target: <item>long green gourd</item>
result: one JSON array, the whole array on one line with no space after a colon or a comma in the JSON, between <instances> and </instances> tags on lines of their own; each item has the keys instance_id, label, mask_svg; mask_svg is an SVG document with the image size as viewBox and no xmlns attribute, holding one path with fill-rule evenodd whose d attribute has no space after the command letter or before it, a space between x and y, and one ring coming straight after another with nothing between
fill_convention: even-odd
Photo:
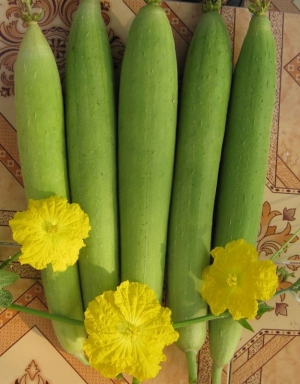
<instances>
[{"instance_id":1,"label":"long green gourd","mask_svg":"<svg viewBox=\"0 0 300 384\"><path fill-rule=\"evenodd\" d=\"M274 106L276 73L276 54L274 38L269 20L264 13L266 9L264 0L261 6L255 9L238 60L233 77L233 81L219 177L215 213L213 247L223 246L230 241L242 238L247 242L255 245L259 228L261 215L268 155L270 133ZM213 384L220 384L222 369L232 358L241 335L242 327L239 323L231 319L221 319L219 320L211 321L209 326L210 348L213 365L212 380Z\"/></svg>"},{"instance_id":2,"label":"long green gourd","mask_svg":"<svg viewBox=\"0 0 300 384\"><path fill-rule=\"evenodd\" d=\"M226 120L232 73L232 56L229 35L222 17L218 12L221 5L219 1L214 4L208 0L203 7L204 14L202 15L190 45L185 65L179 109L179 119L175 166L170 215L167 261L168 268L167 273L168 279L167 289L168 305L172 311L172 321L179 321L204 316L207 312L207 305L201 298L199 291L199 283L202 271L210 262L212 219L218 172ZM189 383L197 384L197 368L196 355L205 341L207 326L205 322L178 329L180 337L177 344L185 353L187 358L189 374Z\"/></svg>"},{"instance_id":3,"label":"long green gourd","mask_svg":"<svg viewBox=\"0 0 300 384\"><path fill-rule=\"evenodd\" d=\"M156 0L149 2L139 10L131 26L128 37L121 72L119 101L118 154L121 256L121 280L137 281L146 284L154 290L159 300L161 300L164 276L167 229L173 169L176 128L177 102L177 64L173 37L168 18Z\"/></svg>"},{"instance_id":4,"label":"long green gourd","mask_svg":"<svg viewBox=\"0 0 300 384\"><path fill-rule=\"evenodd\" d=\"M68 179L66 161L63 102L60 80L56 63L49 45L36 21L38 16L33 16L29 5L29 15L25 15L28 25L19 50L15 68L15 107L18 144L26 197L28 199L43 199L55 194L68 198L69 194ZM62 272L54 272L50 266L41 271L43 284L49 312L80 320L83 320L83 310L78 269L77 264ZM53 327L56 335L63 349L87 364L82 347L86 335L84 327L53 321Z\"/></svg>"},{"instance_id":5,"label":"long green gourd","mask_svg":"<svg viewBox=\"0 0 300 384\"><path fill-rule=\"evenodd\" d=\"M92 228L86 241L86 247L81 249L79 259L79 266L83 297L85 307L97 296L108 290L115 290L119 282L117 205L116 130L116 119L114 85L114 76L111 52L107 33L101 13L99 0L80 0L71 28L68 43L66 62L65 94L68 158L71 198L73 202L79 203L83 210L88 214Z\"/></svg>"}]
</instances>

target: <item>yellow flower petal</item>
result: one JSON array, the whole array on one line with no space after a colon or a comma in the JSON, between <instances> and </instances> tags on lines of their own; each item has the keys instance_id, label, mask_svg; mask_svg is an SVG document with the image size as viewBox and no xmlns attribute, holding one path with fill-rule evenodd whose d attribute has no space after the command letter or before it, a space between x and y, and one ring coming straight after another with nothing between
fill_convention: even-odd
<instances>
[{"instance_id":1,"label":"yellow flower petal","mask_svg":"<svg viewBox=\"0 0 300 384\"><path fill-rule=\"evenodd\" d=\"M235 321L244 318L253 319L256 315L258 307L257 300L269 300L274 294L278 285L278 278L276 274L276 265L270 260L264 261L258 260L258 254L254 246L246 243L243 238L226 244L225 248L217 247L210 252L214 258L214 263L204 269L202 274L203 282L201 293L204 300L208 303L213 314L218 315L228 309Z\"/></svg>"},{"instance_id":2,"label":"yellow flower petal","mask_svg":"<svg viewBox=\"0 0 300 384\"><path fill-rule=\"evenodd\" d=\"M258 278L254 287L256 296L258 300L269 300L275 293L278 287L279 282L278 281L278 277L276 273L276 265L272 261L268 260L261 260L258 267L257 267L256 271Z\"/></svg>"},{"instance_id":3,"label":"yellow flower petal","mask_svg":"<svg viewBox=\"0 0 300 384\"><path fill-rule=\"evenodd\" d=\"M136 283L130 283L126 281L121 284L115 292L111 291L106 292L90 302L85 314L85 325L88 337L84 345L84 349L88 356L91 365L107 378L115 378L121 371L132 375L142 381L148 379L156 377L161 368L159 363L166 360L163 349L166 345L170 345L177 340L179 335L171 325L171 311L161 306L152 290L144 284Z\"/></svg>"},{"instance_id":4,"label":"yellow flower petal","mask_svg":"<svg viewBox=\"0 0 300 384\"><path fill-rule=\"evenodd\" d=\"M247 296L244 291L240 290L237 290L234 295L231 296L230 304L228 307L228 309L234 320L238 320L242 318L253 319L254 319L257 313L258 308L258 304L256 299L250 295Z\"/></svg>"},{"instance_id":5,"label":"yellow flower petal","mask_svg":"<svg viewBox=\"0 0 300 384\"><path fill-rule=\"evenodd\" d=\"M19 259L22 264L29 264L37 269L42 269L51 263L54 271L64 271L67 267L72 265L77 261L80 249L85 246L83 239L87 238L90 228L88 216L83 212L78 204L69 204L67 199L57 196L52 196L48 198L40 200L29 200L27 211L16 213L13 219L8 222L12 230L14 240L21 245L22 254Z\"/></svg>"}]
</instances>

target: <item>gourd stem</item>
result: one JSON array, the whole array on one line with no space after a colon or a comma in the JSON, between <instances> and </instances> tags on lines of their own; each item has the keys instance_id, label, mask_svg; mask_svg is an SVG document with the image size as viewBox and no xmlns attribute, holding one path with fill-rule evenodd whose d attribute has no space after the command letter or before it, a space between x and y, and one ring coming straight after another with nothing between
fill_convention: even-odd
<instances>
[{"instance_id":1,"label":"gourd stem","mask_svg":"<svg viewBox=\"0 0 300 384\"><path fill-rule=\"evenodd\" d=\"M33 15L31 5L31 4L30 0L24 0L25 5L26 3L27 12L28 10L28 14L32 19Z\"/></svg>"},{"instance_id":2,"label":"gourd stem","mask_svg":"<svg viewBox=\"0 0 300 384\"><path fill-rule=\"evenodd\" d=\"M61 315L53 314L43 311L38 310L28 307L20 305L15 304L11 304L8 308L13 310L22 312L27 313L31 315L42 317L48 319L66 323L73 324L71 325L83 326L84 322L82 320L78 320L66 317Z\"/></svg>"},{"instance_id":3,"label":"gourd stem","mask_svg":"<svg viewBox=\"0 0 300 384\"><path fill-rule=\"evenodd\" d=\"M212 369L212 384L221 384L222 372L222 367L218 367L213 364Z\"/></svg>"},{"instance_id":4,"label":"gourd stem","mask_svg":"<svg viewBox=\"0 0 300 384\"><path fill-rule=\"evenodd\" d=\"M300 227L289 239L272 255L273 256L268 259L272 261L273 261L278 257L281 252L283 252L287 245L292 242L292 241L297 235L300 231Z\"/></svg>"},{"instance_id":5,"label":"gourd stem","mask_svg":"<svg viewBox=\"0 0 300 384\"><path fill-rule=\"evenodd\" d=\"M198 323L203 322L209 321L222 318L226 318L231 316L229 312L226 312L217 316L212 314L210 314L203 316L187 320L175 322L173 324L173 328L175 329L185 327L194 324Z\"/></svg>"},{"instance_id":6,"label":"gourd stem","mask_svg":"<svg viewBox=\"0 0 300 384\"><path fill-rule=\"evenodd\" d=\"M197 384L198 380L198 370L196 356L197 354L195 350L186 350L185 353L188 369L189 380L189 384Z\"/></svg>"},{"instance_id":7,"label":"gourd stem","mask_svg":"<svg viewBox=\"0 0 300 384\"><path fill-rule=\"evenodd\" d=\"M15 304L11 304L8 308L17 311L22 312L52 320L67 323L74 325L80 326L84 326L83 320L79 320L70 318L65 316L54 314L24 306ZM191 325L197 323L214 320L222 318L227 318L231 316L229 312L222 313L218 316L211 314L204 316L183 321L173 323L173 327L174 329L183 327ZM282 290L276 292L273 297L292 291L293 285L292 286ZM19 252L11 258L2 263L0 269L2 269L4 264L8 265L13 259L18 257L21 252ZM195 351L190 350L186 352L187 356L187 352L193 352L195 355ZM188 361L192 361L190 355ZM217 382L212 384L216 384L219 382L215 381ZM215 368L216 372L217 370L216 366Z\"/></svg>"},{"instance_id":8,"label":"gourd stem","mask_svg":"<svg viewBox=\"0 0 300 384\"><path fill-rule=\"evenodd\" d=\"M6 267L16 259L20 256L21 256L22 252L20 251L18 252L14 255L8 259L3 262L2 263L0 267L0 269L2 269Z\"/></svg>"}]
</instances>

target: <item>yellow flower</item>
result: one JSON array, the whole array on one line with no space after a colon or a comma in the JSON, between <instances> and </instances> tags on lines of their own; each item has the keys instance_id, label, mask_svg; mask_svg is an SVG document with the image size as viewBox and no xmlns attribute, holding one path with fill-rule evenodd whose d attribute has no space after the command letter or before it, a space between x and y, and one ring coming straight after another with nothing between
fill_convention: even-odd
<instances>
[{"instance_id":1,"label":"yellow flower","mask_svg":"<svg viewBox=\"0 0 300 384\"><path fill-rule=\"evenodd\" d=\"M64 271L67 267L72 265L77 261L80 249L85 246L83 239L87 238L90 228L88 216L83 212L78 204L69 204L66 198L58 196L52 196L48 198L39 200L29 200L27 211L21 212L17 212L9 223L12 230L14 240L18 243L22 245L21 250L22 254L19 259L21 264L28 264L37 269L44 269L50 262L54 271Z\"/></svg>"},{"instance_id":2,"label":"yellow flower","mask_svg":"<svg viewBox=\"0 0 300 384\"><path fill-rule=\"evenodd\" d=\"M201 293L203 299L209 304L211 311L214 315L218 315L228 309L234 320L244 318L252 319L257 315L258 305L257 300L269 300L275 293L278 286L278 278L276 274L276 266L271 260L259 260L257 251L253 245L247 243L242 239L230 242L224 247L217 247L210 252L214 260L213 264L205 268L202 275L204 281L202 286Z\"/></svg>"},{"instance_id":3,"label":"yellow flower","mask_svg":"<svg viewBox=\"0 0 300 384\"><path fill-rule=\"evenodd\" d=\"M90 364L106 378L114 378L123 371L132 375L141 381L156 377L160 369L159 362L167 360L162 350L166 345L170 345L177 340L179 335L174 329L170 321L171 311L167 308L162 307L156 297L154 291L144 284L125 281L114 291L105 292L90 303L85 313L85 326L88 337L83 347L89 359Z\"/></svg>"}]
</instances>

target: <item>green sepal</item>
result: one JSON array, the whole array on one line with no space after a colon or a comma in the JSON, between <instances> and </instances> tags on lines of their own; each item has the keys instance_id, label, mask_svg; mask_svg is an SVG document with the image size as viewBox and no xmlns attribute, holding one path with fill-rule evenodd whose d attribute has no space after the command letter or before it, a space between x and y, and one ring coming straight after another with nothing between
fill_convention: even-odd
<instances>
[{"instance_id":1,"label":"green sepal","mask_svg":"<svg viewBox=\"0 0 300 384\"><path fill-rule=\"evenodd\" d=\"M0 270L0 310L3 308L8 308L12 303L13 302L13 298L12 294L8 291L3 289L5 287L15 282L19 277L19 275L13 272L9 271Z\"/></svg>"},{"instance_id":2,"label":"green sepal","mask_svg":"<svg viewBox=\"0 0 300 384\"><path fill-rule=\"evenodd\" d=\"M2 310L4 308L8 308L13 302L13 298L12 294L8 291L2 289L1 291L0 289L0 310Z\"/></svg>"},{"instance_id":3,"label":"green sepal","mask_svg":"<svg viewBox=\"0 0 300 384\"><path fill-rule=\"evenodd\" d=\"M247 319L244 318L244 319L237 320L240 325L246 329L251 331L254 332L254 330L247 320Z\"/></svg>"},{"instance_id":4,"label":"green sepal","mask_svg":"<svg viewBox=\"0 0 300 384\"><path fill-rule=\"evenodd\" d=\"M13 283L19 278L19 275L16 273L10 271L0 270L0 289Z\"/></svg>"},{"instance_id":5,"label":"green sepal","mask_svg":"<svg viewBox=\"0 0 300 384\"><path fill-rule=\"evenodd\" d=\"M300 291L300 278L296 279L298 280L288 289L292 292L295 292L296 293Z\"/></svg>"},{"instance_id":6,"label":"green sepal","mask_svg":"<svg viewBox=\"0 0 300 384\"><path fill-rule=\"evenodd\" d=\"M295 275L292 271L292 273L290 273L283 267L279 268L277 268L277 274L280 279L284 282L290 277L295 277Z\"/></svg>"},{"instance_id":7,"label":"green sepal","mask_svg":"<svg viewBox=\"0 0 300 384\"><path fill-rule=\"evenodd\" d=\"M260 317L261 316L265 313L270 311L274 309L273 307L268 305L264 302L260 302L259 304L257 313L256 317Z\"/></svg>"}]
</instances>

